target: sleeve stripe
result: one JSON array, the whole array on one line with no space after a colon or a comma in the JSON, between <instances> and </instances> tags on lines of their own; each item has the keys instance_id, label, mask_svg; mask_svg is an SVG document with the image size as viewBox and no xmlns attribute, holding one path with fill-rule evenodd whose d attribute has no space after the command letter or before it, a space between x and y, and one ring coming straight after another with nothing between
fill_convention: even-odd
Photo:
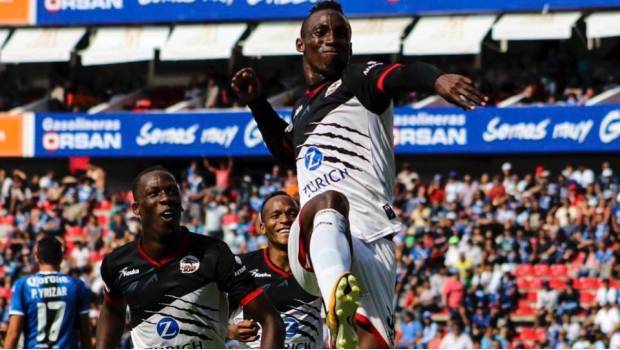
<instances>
[{"instance_id":1,"label":"sleeve stripe","mask_svg":"<svg viewBox=\"0 0 620 350\"><path fill-rule=\"evenodd\" d=\"M26 315L22 312L17 310L10 310L9 313L9 315Z\"/></svg>"},{"instance_id":2,"label":"sleeve stripe","mask_svg":"<svg viewBox=\"0 0 620 350\"><path fill-rule=\"evenodd\" d=\"M257 297L264 293L264 291L261 287L257 288L245 296L240 302L241 305L246 305L252 301Z\"/></svg>"},{"instance_id":3,"label":"sleeve stripe","mask_svg":"<svg viewBox=\"0 0 620 350\"><path fill-rule=\"evenodd\" d=\"M80 312L81 315L88 314L89 314L90 310L84 310Z\"/></svg>"},{"instance_id":4,"label":"sleeve stripe","mask_svg":"<svg viewBox=\"0 0 620 350\"><path fill-rule=\"evenodd\" d=\"M387 76L388 75L394 70L402 66L400 65L402 64L394 64L388 68L382 73L377 81L377 88L380 92L384 93L384 81Z\"/></svg>"}]
</instances>

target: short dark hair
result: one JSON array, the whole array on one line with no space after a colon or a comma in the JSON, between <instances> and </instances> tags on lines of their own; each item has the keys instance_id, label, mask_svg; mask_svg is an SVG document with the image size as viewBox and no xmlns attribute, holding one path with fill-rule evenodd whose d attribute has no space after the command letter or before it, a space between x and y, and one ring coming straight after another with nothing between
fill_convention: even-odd
<instances>
[{"instance_id":1,"label":"short dark hair","mask_svg":"<svg viewBox=\"0 0 620 350\"><path fill-rule=\"evenodd\" d=\"M37 243L37 255L41 263L45 264L56 265L60 265L62 261L63 257L63 247L61 242L56 238L50 235L46 235L41 239Z\"/></svg>"},{"instance_id":2,"label":"short dark hair","mask_svg":"<svg viewBox=\"0 0 620 350\"><path fill-rule=\"evenodd\" d=\"M307 20L315 13L322 10L332 10L337 12L345 16L341 5L339 2L331 0L322 0L324 1L319 1L315 3L309 11L308 15L304 18L300 30L300 35L302 38L304 34L304 30Z\"/></svg>"},{"instance_id":3,"label":"short dark hair","mask_svg":"<svg viewBox=\"0 0 620 350\"><path fill-rule=\"evenodd\" d=\"M164 172L169 174L176 180L174 176L169 170L164 167L160 165L155 165L157 166L150 167L140 172L134 179L132 183L132 193L134 197L134 201L136 200L137 196L137 191L140 181L144 176L153 172Z\"/></svg>"},{"instance_id":4,"label":"short dark hair","mask_svg":"<svg viewBox=\"0 0 620 350\"><path fill-rule=\"evenodd\" d=\"M280 196L285 196L289 198L295 202L297 205L297 202L287 193L283 191L277 191L269 194L265 199L262 204L260 208L259 217L261 221L263 221L264 211L264 209L269 201L274 198Z\"/></svg>"}]
</instances>

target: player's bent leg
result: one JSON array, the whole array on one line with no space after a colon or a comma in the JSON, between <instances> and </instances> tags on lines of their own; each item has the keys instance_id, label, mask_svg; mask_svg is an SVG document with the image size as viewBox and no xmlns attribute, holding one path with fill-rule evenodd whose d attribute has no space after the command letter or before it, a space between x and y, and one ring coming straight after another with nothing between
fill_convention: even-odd
<instances>
[{"instance_id":1,"label":"player's bent leg","mask_svg":"<svg viewBox=\"0 0 620 350\"><path fill-rule=\"evenodd\" d=\"M357 347L357 334L354 327L354 316L360 301L359 285L356 278L351 274L352 246L348 220L349 203L345 195L336 191L327 191L310 200L302 209L300 215L300 225L302 229L302 238L308 248L309 258L319 289L327 308L327 323L336 347Z\"/></svg>"}]
</instances>

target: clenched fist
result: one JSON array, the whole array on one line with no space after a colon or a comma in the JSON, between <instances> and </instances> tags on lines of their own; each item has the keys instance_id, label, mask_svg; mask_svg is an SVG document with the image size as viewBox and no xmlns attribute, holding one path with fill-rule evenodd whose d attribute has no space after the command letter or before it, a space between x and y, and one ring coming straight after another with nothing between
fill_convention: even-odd
<instances>
[{"instance_id":1,"label":"clenched fist","mask_svg":"<svg viewBox=\"0 0 620 350\"><path fill-rule=\"evenodd\" d=\"M234 76L231 81L231 86L234 92L236 93L243 103L248 103L252 101L260 96L262 92L260 83L256 75L255 71L251 68L243 68L237 72Z\"/></svg>"}]
</instances>

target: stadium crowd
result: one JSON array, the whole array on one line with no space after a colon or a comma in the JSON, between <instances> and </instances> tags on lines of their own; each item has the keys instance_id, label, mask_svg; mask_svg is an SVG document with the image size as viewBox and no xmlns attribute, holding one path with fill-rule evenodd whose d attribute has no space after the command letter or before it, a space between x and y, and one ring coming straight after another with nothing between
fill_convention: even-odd
<instances>
[{"instance_id":1,"label":"stadium crowd","mask_svg":"<svg viewBox=\"0 0 620 350\"><path fill-rule=\"evenodd\" d=\"M620 348L619 278L620 274L618 240L620 233L620 179L606 161L598 171L582 166L567 165L561 173L552 173L541 166L515 171L508 162L495 172L474 176L453 171L423 180L408 163L403 163L398 178L394 207L403 220L404 228L396 237L398 266L397 303L397 345L402 348ZM91 164L86 171L59 178L53 170L43 174L28 174L18 169L0 169L0 336L6 331L11 284L19 277L35 271L32 250L37 237L48 234L62 238L66 245L64 270L83 279L93 292L91 317L95 325L103 287L99 267L104 255L134 238L140 232L140 224L130 211L131 195L129 191L106 193L106 170ZM183 223L193 232L222 238L235 253L244 253L266 246L266 238L257 233L258 210L265 196L279 189L298 197L297 180L294 171L275 166L260 178L237 174L233 160L214 162L194 161L178 175L181 184L184 207Z\"/></svg>"}]
</instances>

